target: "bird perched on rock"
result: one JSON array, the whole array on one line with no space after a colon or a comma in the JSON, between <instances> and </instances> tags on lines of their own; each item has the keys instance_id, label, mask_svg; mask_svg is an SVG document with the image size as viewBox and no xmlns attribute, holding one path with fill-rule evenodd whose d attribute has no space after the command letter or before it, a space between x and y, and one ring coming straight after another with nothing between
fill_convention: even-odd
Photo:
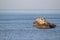
<instances>
[{"instance_id":1,"label":"bird perched on rock","mask_svg":"<svg viewBox=\"0 0 60 40\"><path fill-rule=\"evenodd\" d=\"M33 26L35 26L39 28L45 29L49 28L53 28L57 25L47 22L45 18L38 18L33 22Z\"/></svg>"}]
</instances>

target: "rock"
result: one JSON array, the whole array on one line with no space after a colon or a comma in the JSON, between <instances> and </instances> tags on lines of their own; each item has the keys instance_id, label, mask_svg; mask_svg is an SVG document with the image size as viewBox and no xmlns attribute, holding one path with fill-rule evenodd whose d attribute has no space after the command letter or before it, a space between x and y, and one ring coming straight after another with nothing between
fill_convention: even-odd
<instances>
[{"instance_id":1,"label":"rock","mask_svg":"<svg viewBox=\"0 0 60 40\"><path fill-rule=\"evenodd\" d=\"M45 29L52 28L53 28L57 25L47 22L45 18L38 18L33 22L33 26L37 26L35 27Z\"/></svg>"}]
</instances>

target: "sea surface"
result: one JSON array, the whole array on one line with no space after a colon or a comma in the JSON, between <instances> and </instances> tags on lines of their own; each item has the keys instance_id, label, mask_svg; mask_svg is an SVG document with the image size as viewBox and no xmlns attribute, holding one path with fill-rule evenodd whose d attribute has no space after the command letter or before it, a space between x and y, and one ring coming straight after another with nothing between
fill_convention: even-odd
<instances>
[{"instance_id":1,"label":"sea surface","mask_svg":"<svg viewBox=\"0 0 60 40\"><path fill-rule=\"evenodd\" d=\"M15 14L11 15L13 14L9 15L5 14L0 14L0 40L60 40L60 14L18 14L20 15L17 14L13 15ZM46 18L46 19L48 22L56 24L56 27L51 29L39 29L37 28L32 25L34 20L37 18L38 18L41 17Z\"/></svg>"}]
</instances>

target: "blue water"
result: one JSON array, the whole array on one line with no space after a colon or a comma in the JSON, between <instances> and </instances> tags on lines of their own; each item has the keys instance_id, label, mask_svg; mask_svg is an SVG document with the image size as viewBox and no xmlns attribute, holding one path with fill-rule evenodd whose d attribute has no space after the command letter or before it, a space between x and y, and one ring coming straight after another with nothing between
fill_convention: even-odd
<instances>
[{"instance_id":1,"label":"blue water","mask_svg":"<svg viewBox=\"0 0 60 40\"><path fill-rule=\"evenodd\" d=\"M12 15L0 14L0 40L60 40L60 14L24 14L26 15L22 14L24 15L21 14L17 15L19 14L15 15L10 14ZM52 29L39 29L33 26L32 25L33 21L37 18L39 17L43 17L47 19L46 20L52 23L56 24L56 27Z\"/></svg>"}]
</instances>

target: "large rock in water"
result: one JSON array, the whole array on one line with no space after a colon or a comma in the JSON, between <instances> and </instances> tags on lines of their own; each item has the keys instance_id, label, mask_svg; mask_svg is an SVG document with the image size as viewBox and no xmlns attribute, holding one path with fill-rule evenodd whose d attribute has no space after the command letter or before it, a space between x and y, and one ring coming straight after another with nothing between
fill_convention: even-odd
<instances>
[{"instance_id":1,"label":"large rock in water","mask_svg":"<svg viewBox=\"0 0 60 40\"><path fill-rule=\"evenodd\" d=\"M33 22L33 26L37 26L35 27L45 29L51 28L55 28L56 25L48 22L44 19L46 18L38 18Z\"/></svg>"}]
</instances>

